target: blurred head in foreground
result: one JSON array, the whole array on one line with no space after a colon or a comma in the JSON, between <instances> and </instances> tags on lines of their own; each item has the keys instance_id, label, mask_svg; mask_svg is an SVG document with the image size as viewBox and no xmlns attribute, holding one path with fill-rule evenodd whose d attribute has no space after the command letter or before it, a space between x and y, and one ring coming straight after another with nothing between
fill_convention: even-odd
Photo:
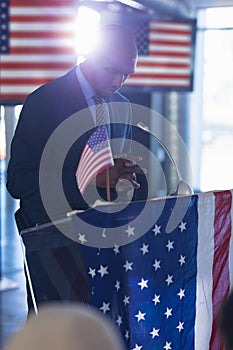
<instances>
[{"instance_id":1,"label":"blurred head in foreground","mask_svg":"<svg viewBox=\"0 0 233 350\"><path fill-rule=\"evenodd\" d=\"M233 350L233 291L231 291L231 292L224 302L222 304L219 314L219 328L221 340L224 347L224 350Z\"/></svg>"},{"instance_id":2,"label":"blurred head in foreground","mask_svg":"<svg viewBox=\"0 0 233 350\"><path fill-rule=\"evenodd\" d=\"M24 328L13 337L5 350L53 350L51 349L61 350L125 350L121 337L114 325L101 313L91 307L84 306L79 304L67 303L69 304L49 304L40 308L38 315L32 315L28 320Z\"/></svg>"}]
</instances>

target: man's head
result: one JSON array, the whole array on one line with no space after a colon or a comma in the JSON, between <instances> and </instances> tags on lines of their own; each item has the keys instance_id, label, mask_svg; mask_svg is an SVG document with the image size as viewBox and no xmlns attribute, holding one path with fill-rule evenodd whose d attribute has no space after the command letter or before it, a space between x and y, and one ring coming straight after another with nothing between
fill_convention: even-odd
<instances>
[{"instance_id":1,"label":"man's head","mask_svg":"<svg viewBox=\"0 0 233 350\"><path fill-rule=\"evenodd\" d=\"M125 345L117 327L109 318L93 307L75 303L50 303L40 307L38 315L32 314L23 328L12 338L5 350L39 350L43 349L70 350L88 350L92 349L99 350L125 350Z\"/></svg>"},{"instance_id":2,"label":"man's head","mask_svg":"<svg viewBox=\"0 0 233 350\"><path fill-rule=\"evenodd\" d=\"M137 47L135 38L127 28L116 24L111 24L103 26L99 31L98 41L95 47L92 51L84 64L83 64L82 69L85 76L93 88L96 90L97 94L103 97L109 97L119 89L130 74L134 73L137 61Z\"/></svg>"}]
</instances>

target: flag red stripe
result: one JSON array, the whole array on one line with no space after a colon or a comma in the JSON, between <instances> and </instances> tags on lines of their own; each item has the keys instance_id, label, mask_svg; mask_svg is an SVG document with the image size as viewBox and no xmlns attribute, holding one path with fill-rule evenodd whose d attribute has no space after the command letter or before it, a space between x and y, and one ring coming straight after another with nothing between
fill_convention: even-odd
<instances>
[{"instance_id":1,"label":"flag red stripe","mask_svg":"<svg viewBox=\"0 0 233 350\"><path fill-rule=\"evenodd\" d=\"M37 31L39 32L31 31L32 32L26 31L17 31L13 32L13 30L10 34L10 38L13 39L20 39L18 38L26 39L24 38L28 39L35 38L35 39L39 38L46 39L50 38L53 39L58 39L62 38L63 39L65 38L70 39L74 38L74 33L71 31L62 31L56 30L58 31Z\"/></svg>"},{"instance_id":2,"label":"flag red stripe","mask_svg":"<svg viewBox=\"0 0 233 350\"><path fill-rule=\"evenodd\" d=\"M152 39L150 41L150 46L151 44L158 45L164 45L174 47L190 47L190 42L175 41L169 40Z\"/></svg>"},{"instance_id":3,"label":"flag red stripe","mask_svg":"<svg viewBox=\"0 0 233 350\"><path fill-rule=\"evenodd\" d=\"M158 82L154 81L155 82L142 82L138 83L132 82L127 85L130 86L147 87L158 87L170 89L173 88L184 88L184 87L188 88L190 84L190 82L189 81L180 83L174 82L176 81L170 82L165 82L167 81L162 82Z\"/></svg>"},{"instance_id":4,"label":"flag red stripe","mask_svg":"<svg viewBox=\"0 0 233 350\"><path fill-rule=\"evenodd\" d=\"M10 20L10 23L36 23L45 22L49 23L58 22L63 24L63 22L66 23L72 22L74 18L74 16L72 15L57 15L55 12L54 14L44 15L11 15L9 16Z\"/></svg>"},{"instance_id":5,"label":"flag red stripe","mask_svg":"<svg viewBox=\"0 0 233 350\"><path fill-rule=\"evenodd\" d=\"M44 69L69 69L71 66L72 62L28 62L24 61L26 62L2 62L1 65L1 70L17 70ZM6 85L7 83L7 81L11 78L6 78L4 82ZM75 63L74 61L73 64Z\"/></svg>"},{"instance_id":6,"label":"flag red stripe","mask_svg":"<svg viewBox=\"0 0 233 350\"><path fill-rule=\"evenodd\" d=\"M99 171L99 166L105 161L105 157L107 161L111 155L110 150L105 148L103 150L99 151L97 155L93 154L91 161L92 162L89 161L87 165L81 169L78 175L79 181L80 181L79 184L82 188L83 184L84 183L89 182L89 179L92 179L100 170ZM85 172L85 178L83 175ZM99 160L98 161L98 162L95 161ZM81 180L79 179L82 178ZM79 175L80 173L80 177Z\"/></svg>"},{"instance_id":7,"label":"flag red stripe","mask_svg":"<svg viewBox=\"0 0 233 350\"><path fill-rule=\"evenodd\" d=\"M154 68L159 67L164 68L162 67L169 68L188 68L190 67L189 63L185 63L167 62L143 62L139 61L137 65L137 68L143 67L147 68L148 67Z\"/></svg>"},{"instance_id":8,"label":"flag red stripe","mask_svg":"<svg viewBox=\"0 0 233 350\"><path fill-rule=\"evenodd\" d=\"M36 77L28 78L1 78L0 81L2 85L4 84L5 86L18 85L41 85L49 81L50 80L54 79L54 77L45 76L44 78L34 78Z\"/></svg>"},{"instance_id":9,"label":"flag red stripe","mask_svg":"<svg viewBox=\"0 0 233 350\"><path fill-rule=\"evenodd\" d=\"M222 300L226 297L229 291L230 286L229 265L229 246L231 235L231 208L232 198L231 191L225 191L225 194L223 191L221 197L215 192L215 207L214 234L214 248L213 277L212 302L213 304L213 319L212 332L210 342L210 349L220 349L219 337L218 332L218 321L217 317Z\"/></svg>"},{"instance_id":10,"label":"flag red stripe","mask_svg":"<svg viewBox=\"0 0 233 350\"><path fill-rule=\"evenodd\" d=\"M13 54L21 54L25 55L26 54L74 54L74 48L72 47L36 47L23 46L19 47L11 47L10 49L10 53Z\"/></svg>"},{"instance_id":11,"label":"flag red stripe","mask_svg":"<svg viewBox=\"0 0 233 350\"><path fill-rule=\"evenodd\" d=\"M47 1L35 0L31 1L25 0L10 0L9 3L10 6L17 7L43 7L41 8L48 7L56 6L59 7L67 7L71 2L75 3L73 2L75 1L68 1L68 5L66 0L45 0Z\"/></svg>"},{"instance_id":12,"label":"flag red stripe","mask_svg":"<svg viewBox=\"0 0 233 350\"><path fill-rule=\"evenodd\" d=\"M149 72L147 73L136 73L132 76L131 80L137 79L139 78L144 79L148 78L153 79L178 79L176 78L183 79L189 79L189 74L180 74L182 73L172 74L166 73L162 74L158 73L153 73Z\"/></svg>"},{"instance_id":13,"label":"flag red stripe","mask_svg":"<svg viewBox=\"0 0 233 350\"><path fill-rule=\"evenodd\" d=\"M151 33L165 34L178 35L190 35L191 31L192 30L186 29L188 30L181 29L175 28L177 29L165 28L151 28Z\"/></svg>"},{"instance_id":14,"label":"flag red stripe","mask_svg":"<svg viewBox=\"0 0 233 350\"><path fill-rule=\"evenodd\" d=\"M149 56L157 57L164 56L171 57L175 57L190 58L190 53L188 52L171 52L167 50L166 51L164 50L159 51L154 49L150 49L149 54Z\"/></svg>"},{"instance_id":15,"label":"flag red stripe","mask_svg":"<svg viewBox=\"0 0 233 350\"><path fill-rule=\"evenodd\" d=\"M82 170L82 174L80 170L79 182L78 184L80 188L80 189L82 193L85 189L87 185L96 175L102 171L107 167L112 164L112 163L109 158L111 157L111 152L109 148L105 148L97 153L95 156L93 153L93 157L90 163L89 161L87 166L83 169ZM109 164L105 164L101 166L101 164L105 163L107 160ZM80 179L81 176L81 181Z\"/></svg>"}]
</instances>

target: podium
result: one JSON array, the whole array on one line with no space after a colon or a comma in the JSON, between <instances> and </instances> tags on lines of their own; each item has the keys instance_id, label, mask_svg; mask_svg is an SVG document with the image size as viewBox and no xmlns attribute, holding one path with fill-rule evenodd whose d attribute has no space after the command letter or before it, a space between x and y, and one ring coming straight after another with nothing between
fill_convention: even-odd
<instances>
[{"instance_id":1,"label":"podium","mask_svg":"<svg viewBox=\"0 0 233 350\"><path fill-rule=\"evenodd\" d=\"M128 349L192 349L221 349L218 336L217 323L218 311L222 301L227 295L233 283L232 191L225 191L201 193L190 196L170 197L142 202L132 202L122 210L117 211L110 205L100 212L95 209L63 219L58 223L36 227L20 232L25 248L25 256L36 304L39 310L42 303L57 300L66 300L90 303L112 319L119 327ZM96 228L101 221L101 233L98 237L99 243L89 243L94 232L84 232L82 227L76 227L75 217L82 220L85 224L95 222ZM71 232L71 238L59 231L59 226L68 228L66 232ZM112 226L117 227L108 243L104 243L112 233ZM113 237L119 231L115 244Z\"/></svg>"}]
</instances>

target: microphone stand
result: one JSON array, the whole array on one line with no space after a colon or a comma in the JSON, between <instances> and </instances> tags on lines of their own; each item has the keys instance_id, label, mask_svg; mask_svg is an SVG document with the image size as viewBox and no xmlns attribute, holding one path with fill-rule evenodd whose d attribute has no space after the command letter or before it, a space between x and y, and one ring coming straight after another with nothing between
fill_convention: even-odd
<instances>
[{"instance_id":1,"label":"microphone stand","mask_svg":"<svg viewBox=\"0 0 233 350\"><path fill-rule=\"evenodd\" d=\"M184 180L182 178L181 174L177 165L175 161L167 147L150 129L149 127L142 122L138 122L137 125L139 128L153 136L160 145L165 151L173 165L177 173L179 181L177 187L176 191L170 194L170 195L174 196L183 195L190 195L194 194L193 190L189 184Z\"/></svg>"}]
</instances>

